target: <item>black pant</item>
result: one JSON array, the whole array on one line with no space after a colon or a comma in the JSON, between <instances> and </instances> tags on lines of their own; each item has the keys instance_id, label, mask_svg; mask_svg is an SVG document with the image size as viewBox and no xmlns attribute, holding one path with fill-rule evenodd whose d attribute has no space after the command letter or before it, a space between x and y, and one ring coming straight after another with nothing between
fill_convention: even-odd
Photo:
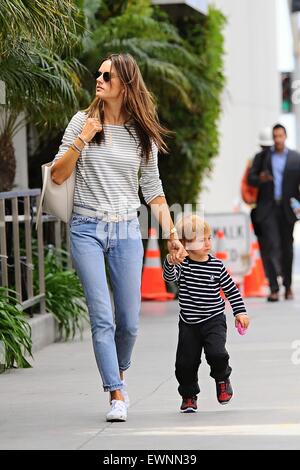
<instances>
[{"instance_id":1,"label":"black pant","mask_svg":"<svg viewBox=\"0 0 300 470\"><path fill-rule=\"evenodd\" d=\"M198 371L201 361L202 348L204 350L207 362L211 369L210 375L216 380L223 380L229 377L232 369L229 365L229 356L225 347L227 328L225 314L220 314L202 323L194 324L187 324L180 319L179 324L179 334L177 352L176 357L175 374L179 384L178 390L180 395L186 398L196 396L200 391L198 380Z\"/></svg>"},{"instance_id":2,"label":"black pant","mask_svg":"<svg viewBox=\"0 0 300 470\"><path fill-rule=\"evenodd\" d=\"M270 285L271 292L279 292L279 287L277 278L280 274L283 278L283 284L286 288L290 288L292 283L293 246L293 239L294 223L289 223L286 219L284 212L283 207L274 203L274 208L266 218L260 223L262 235L260 238L260 244L266 272Z\"/></svg>"},{"instance_id":3,"label":"black pant","mask_svg":"<svg viewBox=\"0 0 300 470\"><path fill-rule=\"evenodd\" d=\"M257 238L259 246L260 253L265 273L265 274L269 279L268 270L268 263L267 254L262 235L261 225L257 222L256 218L256 216L257 211L256 208L252 209L250 214L251 220L253 226L254 232Z\"/></svg>"}]
</instances>

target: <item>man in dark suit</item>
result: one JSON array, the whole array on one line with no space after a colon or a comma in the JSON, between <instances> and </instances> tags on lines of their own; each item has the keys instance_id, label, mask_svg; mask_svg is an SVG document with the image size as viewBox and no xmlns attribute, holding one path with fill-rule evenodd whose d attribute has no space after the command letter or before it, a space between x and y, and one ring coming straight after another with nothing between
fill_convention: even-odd
<instances>
[{"instance_id":1,"label":"man in dark suit","mask_svg":"<svg viewBox=\"0 0 300 470\"><path fill-rule=\"evenodd\" d=\"M260 132L259 136L259 140L258 144L260 145L261 149L259 153L254 156L251 163L250 169L256 156L261 162L263 165L263 160L267 155L274 143L273 138L273 129L270 127L266 127ZM260 226L256 220L256 206L251 210L250 215L254 231L258 241L261 257L263 264L264 270L267 276L268 265L267 252L265 252L265 248L262 237Z\"/></svg>"},{"instance_id":2,"label":"man in dark suit","mask_svg":"<svg viewBox=\"0 0 300 470\"><path fill-rule=\"evenodd\" d=\"M294 225L297 218L291 207L290 199L293 197L300 201L300 153L287 149L285 145L287 136L286 129L278 123L273 129L274 147L256 156L249 174L248 183L252 186L259 188L257 204L255 214L256 224L260 227L262 248L265 254L266 274L270 284L270 294L267 301L275 302L279 300L279 292L278 275L282 276L285 289L285 299L289 300L293 299L293 293L291 288L292 282L293 247L293 237Z\"/></svg>"}]
</instances>

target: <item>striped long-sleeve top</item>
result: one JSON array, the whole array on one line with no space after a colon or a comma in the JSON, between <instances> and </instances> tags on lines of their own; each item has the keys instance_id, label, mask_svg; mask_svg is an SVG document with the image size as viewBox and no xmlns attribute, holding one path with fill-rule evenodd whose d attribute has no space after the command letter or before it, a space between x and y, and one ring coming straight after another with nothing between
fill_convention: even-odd
<instances>
[{"instance_id":1,"label":"striped long-sleeve top","mask_svg":"<svg viewBox=\"0 0 300 470\"><path fill-rule=\"evenodd\" d=\"M105 140L100 143L89 143L83 151L76 164L76 177L74 199L74 207L78 206L99 211L106 211L112 213L119 213L130 212L137 209L141 203L139 198L138 191L140 185L145 200L147 204L158 196L164 196L164 193L158 169L157 147L152 142L152 150L148 163L145 157L141 155L138 138L132 125L129 132L123 125L104 125ZM74 115L66 129L59 150L53 161L60 159L81 132L87 117L85 113L80 111Z\"/></svg>"},{"instance_id":2,"label":"striped long-sleeve top","mask_svg":"<svg viewBox=\"0 0 300 470\"><path fill-rule=\"evenodd\" d=\"M245 304L237 287L233 280L227 271L225 266L221 260L209 255L209 259L205 262L200 262L192 260L187 256L181 264L175 265L171 265L166 258L163 267L163 278L168 282L177 282L179 291L179 295L180 317L184 322L193 324L203 322L214 316L224 313L225 306L225 302L219 293L221 288L230 302L234 316L240 313L246 314Z\"/></svg>"}]
</instances>

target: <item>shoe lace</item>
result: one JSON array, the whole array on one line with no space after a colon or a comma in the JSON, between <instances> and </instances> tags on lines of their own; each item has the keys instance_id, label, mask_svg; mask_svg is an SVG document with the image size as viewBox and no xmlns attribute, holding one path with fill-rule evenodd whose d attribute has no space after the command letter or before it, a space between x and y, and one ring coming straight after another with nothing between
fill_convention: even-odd
<instances>
[{"instance_id":1,"label":"shoe lace","mask_svg":"<svg viewBox=\"0 0 300 470\"><path fill-rule=\"evenodd\" d=\"M111 405L111 411L123 411L124 409L125 404L124 401L120 400L112 400Z\"/></svg>"},{"instance_id":2,"label":"shoe lace","mask_svg":"<svg viewBox=\"0 0 300 470\"><path fill-rule=\"evenodd\" d=\"M191 397L193 398L188 398L184 399L184 405L189 406L194 406L195 404L195 397Z\"/></svg>"},{"instance_id":3,"label":"shoe lace","mask_svg":"<svg viewBox=\"0 0 300 470\"><path fill-rule=\"evenodd\" d=\"M227 390L227 382L225 382L223 381L218 383L220 392L219 397L221 400L226 399L227 399L228 395Z\"/></svg>"}]
</instances>

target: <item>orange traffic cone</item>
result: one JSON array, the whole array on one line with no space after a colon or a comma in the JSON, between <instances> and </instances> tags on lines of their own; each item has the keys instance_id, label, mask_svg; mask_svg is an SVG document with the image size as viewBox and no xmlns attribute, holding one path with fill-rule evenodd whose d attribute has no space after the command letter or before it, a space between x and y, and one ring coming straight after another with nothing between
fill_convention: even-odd
<instances>
[{"instance_id":1,"label":"orange traffic cone","mask_svg":"<svg viewBox=\"0 0 300 470\"><path fill-rule=\"evenodd\" d=\"M142 300L148 300L165 301L174 299L175 295L176 294L167 292L165 282L162 276L163 272L161 264L160 252L157 237L156 229L152 228L149 231L149 239L145 255L145 262L143 270L141 292Z\"/></svg>"},{"instance_id":2,"label":"orange traffic cone","mask_svg":"<svg viewBox=\"0 0 300 470\"><path fill-rule=\"evenodd\" d=\"M244 278L243 284L244 290L244 297L265 297L266 293L264 288L266 284L265 280L265 276L259 250L259 245L254 234L253 228L251 223L250 228L251 237L250 252L250 256L251 264L250 271Z\"/></svg>"},{"instance_id":3,"label":"orange traffic cone","mask_svg":"<svg viewBox=\"0 0 300 470\"><path fill-rule=\"evenodd\" d=\"M265 286L268 285L268 282L266 278L262 260L261 258L259 245L258 241L257 241L253 243L253 246L254 254L256 269L257 267L257 272L259 277L260 283Z\"/></svg>"},{"instance_id":4,"label":"orange traffic cone","mask_svg":"<svg viewBox=\"0 0 300 470\"><path fill-rule=\"evenodd\" d=\"M257 239L254 233L253 225L251 223L250 225L251 241L254 252L254 255L257 268L261 284L265 286L269 286L269 282L266 276L265 271L263 264L263 262L261 256L260 247Z\"/></svg>"},{"instance_id":5,"label":"orange traffic cone","mask_svg":"<svg viewBox=\"0 0 300 470\"><path fill-rule=\"evenodd\" d=\"M216 234L217 240L217 250L215 253L215 257L223 261L226 266L227 271L230 276L231 277L232 277L239 290L240 290L240 281L237 281L234 277L233 273L230 267L228 267L229 256L228 252L225 247L225 236L224 231L220 230L218 230ZM228 300L224 293L222 289L221 290L220 295L224 300Z\"/></svg>"},{"instance_id":6,"label":"orange traffic cone","mask_svg":"<svg viewBox=\"0 0 300 470\"><path fill-rule=\"evenodd\" d=\"M217 248L215 253L215 257L223 261L229 260L228 259L228 255L225 249L225 238L224 240L225 235L223 231L222 230L218 230L216 234L217 240Z\"/></svg>"},{"instance_id":7,"label":"orange traffic cone","mask_svg":"<svg viewBox=\"0 0 300 470\"><path fill-rule=\"evenodd\" d=\"M260 284L257 269L254 265L250 273L245 276L244 277L243 283L244 293L243 292L244 297L265 297L266 295L264 291L264 286Z\"/></svg>"},{"instance_id":8,"label":"orange traffic cone","mask_svg":"<svg viewBox=\"0 0 300 470\"><path fill-rule=\"evenodd\" d=\"M225 249L225 238L224 240L225 235L223 231L222 230L218 230L216 234L217 242L216 250L215 253L215 257L223 261L224 262L228 259L228 255L226 250ZM222 289L221 288L220 293L221 297L226 301L226 297Z\"/></svg>"}]
</instances>

